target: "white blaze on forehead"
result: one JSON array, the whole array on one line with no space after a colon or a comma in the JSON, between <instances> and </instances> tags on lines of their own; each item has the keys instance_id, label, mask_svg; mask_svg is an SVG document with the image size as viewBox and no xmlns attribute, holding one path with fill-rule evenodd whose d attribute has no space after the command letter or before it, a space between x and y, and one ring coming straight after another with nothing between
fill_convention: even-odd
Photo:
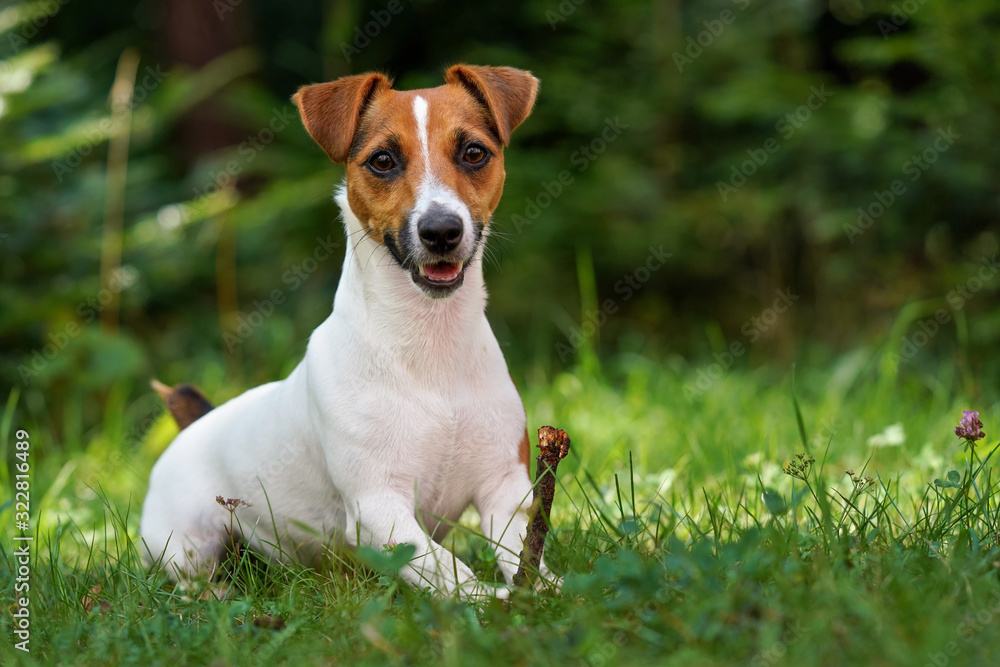
<instances>
[{"instance_id":1,"label":"white blaze on forehead","mask_svg":"<svg viewBox=\"0 0 1000 667\"><path fill-rule=\"evenodd\" d=\"M456 214L462 219L464 230L462 245L465 252L472 252L472 222L471 215L467 206L452 189L448 187L437 178L431 168L428 131L428 123L429 109L427 101L417 94L413 102L413 111L417 126L417 132L424 164L424 171L417 189L417 198L411 216L411 231L414 247L421 247L416 228L416 221L434 204L440 205L446 210Z\"/></svg>"},{"instance_id":2,"label":"white blaze on forehead","mask_svg":"<svg viewBox=\"0 0 1000 667\"><path fill-rule=\"evenodd\" d=\"M425 99L419 95L414 98L413 109L417 124L418 134L425 163L429 170L429 148L427 124L428 118L428 105Z\"/></svg>"}]
</instances>

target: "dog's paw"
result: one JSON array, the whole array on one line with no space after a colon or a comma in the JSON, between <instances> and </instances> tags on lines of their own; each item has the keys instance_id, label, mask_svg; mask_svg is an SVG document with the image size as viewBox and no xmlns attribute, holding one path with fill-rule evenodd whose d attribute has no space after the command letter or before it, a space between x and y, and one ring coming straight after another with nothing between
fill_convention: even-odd
<instances>
[{"instance_id":1,"label":"dog's paw","mask_svg":"<svg viewBox=\"0 0 1000 667\"><path fill-rule=\"evenodd\" d=\"M561 592L563 584L563 578L554 575L550 573L546 572L543 576L536 579L534 583L535 590L541 592L549 592L557 594Z\"/></svg>"},{"instance_id":2,"label":"dog's paw","mask_svg":"<svg viewBox=\"0 0 1000 667\"><path fill-rule=\"evenodd\" d=\"M537 593L544 593L557 594L561 593L563 582L563 578L555 575L547 570L530 578L530 582L526 587Z\"/></svg>"},{"instance_id":3,"label":"dog's paw","mask_svg":"<svg viewBox=\"0 0 1000 667\"><path fill-rule=\"evenodd\" d=\"M482 601L490 599L506 600L510 598L511 590L508 586L502 585L495 585L475 580L471 580L465 582L459 586L457 594L460 598L471 601Z\"/></svg>"}]
</instances>

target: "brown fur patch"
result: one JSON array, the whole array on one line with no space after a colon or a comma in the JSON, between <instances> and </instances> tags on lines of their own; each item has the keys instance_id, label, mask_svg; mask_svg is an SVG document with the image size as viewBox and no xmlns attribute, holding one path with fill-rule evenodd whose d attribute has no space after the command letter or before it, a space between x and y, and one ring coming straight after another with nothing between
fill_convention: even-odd
<instances>
[{"instance_id":1,"label":"brown fur patch","mask_svg":"<svg viewBox=\"0 0 1000 667\"><path fill-rule=\"evenodd\" d=\"M342 162L346 159L354 137L358 119L369 104L392 85L392 81L380 73L370 73L345 77L332 82L301 87L292 98L299 111L305 127L309 133L334 162Z\"/></svg>"},{"instance_id":2,"label":"brown fur patch","mask_svg":"<svg viewBox=\"0 0 1000 667\"><path fill-rule=\"evenodd\" d=\"M358 144L351 150L356 156L347 163L348 197L350 206L376 242L382 242L386 233L395 236L399 234L415 204L419 188L429 168L440 182L452 190L466 204L473 219L486 225L500 200L505 176L502 147L491 130L488 117L481 105L461 86L448 85L435 88L401 92L389 91L377 98L367 109L359 126ZM403 171L394 178L381 177L372 173L367 164L371 156L391 145ZM463 169L461 150L470 140L482 144L490 153L488 163L476 170ZM427 124L429 165L424 163L414 110L414 100L419 94L428 104Z\"/></svg>"},{"instance_id":3,"label":"brown fur patch","mask_svg":"<svg viewBox=\"0 0 1000 667\"><path fill-rule=\"evenodd\" d=\"M501 198L504 179L503 149L515 127L531 112L539 82L528 72L511 68L457 65L446 71L446 85L411 91L394 91L388 78L376 73L347 77L328 83L304 87L294 96L307 130L335 162L346 162L349 205L373 240L382 244L387 234L396 237L407 221L417 199L417 191L429 169L468 206L472 219L486 225ZM427 122L429 165L424 162L413 105L416 95L423 97L428 106ZM367 162L382 149L388 151L401 169L393 176L373 174ZM462 152L470 140L483 145L490 155L487 164L473 170L463 163Z\"/></svg>"},{"instance_id":4,"label":"brown fur patch","mask_svg":"<svg viewBox=\"0 0 1000 667\"><path fill-rule=\"evenodd\" d=\"M520 461L523 463L530 478L531 473L530 464L530 442L527 427L525 433L520 445L519 454Z\"/></svg>"},{"instance_id":5,"label":"brown fur patch","mask_svg":"<svg viewBox=\"0 0 1000 667\"><path fill-rule=\"evenodd\" d=\"M447 83L462 86L468 90L489 112L502 143L507 146L512 131L525 119L532 109L538 91L538 80L525 71L507 67L482 67L463 65L455 65L447 70L445 76Z\"/></svg>"}]
</instances>

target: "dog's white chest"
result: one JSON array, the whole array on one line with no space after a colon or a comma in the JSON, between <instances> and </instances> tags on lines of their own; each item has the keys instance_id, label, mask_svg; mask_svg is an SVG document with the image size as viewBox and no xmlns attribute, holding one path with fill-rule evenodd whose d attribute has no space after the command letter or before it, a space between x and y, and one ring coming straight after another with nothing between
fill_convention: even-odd
<instances>
[{"instance_id":1,"label":"dog's white chest","mask_svg":"<svg viewBox=\"0 0 1000 667\"><path fill-rule=\"evenodd\" d=\"M486 484L517 455L516 446L524 429L524 411L496 342L483 322L488 338L458 364L440 360L438 368L415 368L389 353L379 360L378 343L355 341L371 354L340 355L334 352L348 347L329 343L351 335L352 327L339 330L333 321L328 331L318 330L313 339L326 341L307 356L309 364L338 369L331 377L322 377L323 390L309 393L327 398L315 410L314 429L327 435L327 461L333 485L350 496L358 479L383 484L397 493L412 496L420 511L454 520ZM497 442L511 443L510 447L498 452Z\"/></svg>"}]
</instances>

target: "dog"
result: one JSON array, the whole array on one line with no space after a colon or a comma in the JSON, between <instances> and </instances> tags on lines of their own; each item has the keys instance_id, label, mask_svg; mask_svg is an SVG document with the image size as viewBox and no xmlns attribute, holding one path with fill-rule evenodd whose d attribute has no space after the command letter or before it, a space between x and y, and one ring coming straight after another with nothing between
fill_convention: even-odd
<instances>
[{"instance_id":1,"label":"dog","mask_svg":"<svg viewBox=\"0 0 1000 667\"><path fill-rule=\"evenodd\" d=\"M439 87L398 92L383 73L367 73L302 87L293 97L306 130L334 162L346 164L346 179L336 190L348 244L331 315L311 334L304 359L285 380L257 387L213 409L202 396L187 395L196 413L154 465L139 528L149 556L179 578L211 571L235 537L268 558L315 563L330 542L383 549L394 544L414 544L414 557L399 573L410 584L446 595L506 597L519 564L531 491L525 410L485 314L483 255L492 214L500 200L505 178L503 150L534 105L539 83L530 72L513 68L461 65L448 68ZM507 586L492 587L477 580L470 568L440 544L450 527L471 504L479 511L482 531L494 546ZM251 506L240 508L238 535L227 535L231 519L218 497L244 500Z\"/></svg>"}]
</instances>

